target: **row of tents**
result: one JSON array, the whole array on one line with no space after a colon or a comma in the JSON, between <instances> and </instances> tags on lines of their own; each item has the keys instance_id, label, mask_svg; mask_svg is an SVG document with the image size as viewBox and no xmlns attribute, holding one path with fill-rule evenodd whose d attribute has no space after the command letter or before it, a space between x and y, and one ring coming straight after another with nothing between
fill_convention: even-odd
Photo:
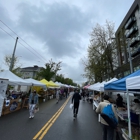
<instances>
[{"instance_id":1,"label":"row of tents","mask_svg":"<svg viewBox=\"0 0 140 140\"><path fill-rule=\"evenodd\" d=\"M55 83L52 81L48 81L45 79L40 80L42 81L38 81L36 80L31 78L25 79L23 79L19 77L10 71L9 70L5 70L5 71L0 72L0 78L2 79L6 79L8 80L8 84L11 85L16 86L14 85L27 86L38 86L50 88L55 88L64 87L68 87L75 88L74 86L63 84L59 82L55 82Z\"/></svg>"},{"instance_id":2,"label":"row of tents","mask_svg":"<svg viewBox=\"0 0 140 140\"><path fill-rule=\"evenodd\" d=\"M103 81L104 82L100 83L99 82L92 85L85 87L88 89L101 92L125 92L127 95L127 102L128 118L128 122L129 134L129 138L132 138L131 126L130 109L130 104L129 93L135 93L140 94L140 70L137 71L125 77L120 79L114 78L107 82Z\"/></svg>"}]
</instances>

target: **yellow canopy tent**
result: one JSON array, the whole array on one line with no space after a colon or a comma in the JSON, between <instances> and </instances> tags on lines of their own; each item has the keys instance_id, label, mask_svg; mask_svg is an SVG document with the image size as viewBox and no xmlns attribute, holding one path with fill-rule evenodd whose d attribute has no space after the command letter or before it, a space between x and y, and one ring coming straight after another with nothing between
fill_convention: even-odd
<instances>
[{"instance_id":1,"label":"yellow canopy tent","mask_svg":"<svg viewBox=\"0 0 140 140\"><path fill-rule=\"evenodd\" d=\"M52 84L45 79L43 79L39 82L43 83L48 87L53 87L53 84Z\"/></svg>"},{"instance_id":2,"label":"yellow canopy tent","mask_svg":"<svg viewBox=\"0 0 140 140\"><path fill-rule=\"evenodd\" d=\"M42 79L40 82L44 84L48 87L52 87L54 86L45 79ZM38 92L43 88L35 86L32 88Z\"/></svg>"},{"instance_id":3,"label":"yellow canopy tent","mask_svg":"<svg viewBox=\"0 0 140 140\"><path fill-rule=\"evenodd\" d=\"M40 82L44 84L49 88L50 86L50 88L53 87L58 87L60 86L56 84L52 81L49 81L49 83L46 79L42 79ZM34 87L32 88L38 92L43 88L39 87L35 87L37 86Z\"/></svg>"}]
</instances>

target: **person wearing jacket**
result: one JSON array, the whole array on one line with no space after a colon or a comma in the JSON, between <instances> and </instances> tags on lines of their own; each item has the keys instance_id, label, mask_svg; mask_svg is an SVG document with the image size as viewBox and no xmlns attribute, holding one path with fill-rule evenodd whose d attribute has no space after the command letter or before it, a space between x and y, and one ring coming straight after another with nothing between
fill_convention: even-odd
<instances>
[{"instance_id":1,"label":"person wearing jacket","mask_svg":"<svg viewBox=\"0 0 140 140\"><path fill-rule=\"evenodd\" d=\"M72 100L73 105L74 104L73 110L74 118L76 118L78 113L79 105L81 98L80 94L79 93L77 89L73 95Z\"/></svg>"},{"instance_id":2,"label":"person wearing jacket","mask_svg":"<svg viewBox=\"0 0 140 140\"><path fill-rule=\"evenodd\" d=\"M130 109L135 113L138 114L140 114L140 101L138 99L134 99L133 101L135 104L134 103Z\"/></svg>"},{"instance_id":3,"label":"person wearing jacket","mask_svg":"<svg viewBox=\"0 0 140 140\"><path fill-rule=\"evenodd\" d=\"M114 136L114 129L110 126L109 125L101 116L101 120L100 121L102 125L103 129L103 140L113 140ZM104 98L104 101L99 103L98 108L97 106L96 113L102 114L101 113L104 107L108 105L109 104L110 104L109 100L109 96L108 95L104 95L103 100ZM112 109L117 120L118 120L118 117L115 109L113 105L112 104Z\"/></svg>"},{"instance_id":4,"label":"person wearing jacket","mask_svg":"<svg viewBox=\"0 0 140 140\"><path fill-rule=\"evenodd\" d=\"M38 103L38 96L35 90L34 89L33 93L30 93L29 100L29 116L30 114L29 118L34 118L34 112L36 107Z\"/></svg>"}]
</instances>

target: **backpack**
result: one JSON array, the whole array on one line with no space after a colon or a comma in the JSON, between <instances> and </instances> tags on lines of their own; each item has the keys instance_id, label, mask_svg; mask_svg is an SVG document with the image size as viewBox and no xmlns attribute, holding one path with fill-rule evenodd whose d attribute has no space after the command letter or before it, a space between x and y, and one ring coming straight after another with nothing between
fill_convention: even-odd
<instances>
[{"instance_id":1,"label":"backpack","mask_svg":"<svg viewBox=\"0 0 140 140\"><path fill-rule=\"evenodd\" d=\"M108 105L104 107L101 113L102 118L106 121L109 125L110 126L115 129L117 127L118 121L116 118L112 109L112 105L110 104L108 104Z\"/></svg>"}]
</instances>

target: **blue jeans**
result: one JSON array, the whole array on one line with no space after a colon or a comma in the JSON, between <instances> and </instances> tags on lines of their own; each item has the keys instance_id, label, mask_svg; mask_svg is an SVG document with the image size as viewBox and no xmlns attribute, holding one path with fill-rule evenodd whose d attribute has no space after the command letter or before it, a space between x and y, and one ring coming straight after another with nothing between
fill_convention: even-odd
<instances>
[{"instance_id":1,"label":"blue jeans","mask_svg":"<svg viewBox=\"0 0 140 140\"><path fill-rule=\"evenodd\" d=\"M114 138L114 129L112 127L102 124L103 128L103 140L113 140Z\"/></svg>"}]
</instances>

